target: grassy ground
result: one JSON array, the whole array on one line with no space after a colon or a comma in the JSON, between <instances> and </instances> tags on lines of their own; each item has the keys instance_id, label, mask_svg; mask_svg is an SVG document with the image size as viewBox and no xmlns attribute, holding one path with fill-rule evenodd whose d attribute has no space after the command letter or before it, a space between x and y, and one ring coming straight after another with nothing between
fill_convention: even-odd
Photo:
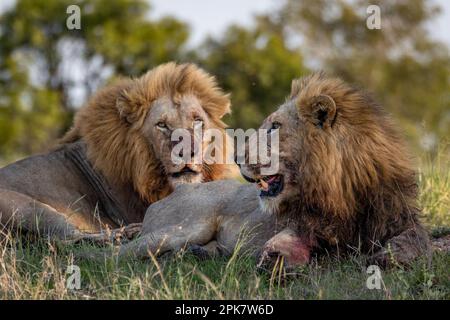
<instances>
[{"instance_id":1,"label":"grassy ground","mask_svg":"<svg viewBox=\"0 0 450 320\"><path fill-rule=\"evenodd\" d=\"M396 268L388 271L382 271L382 280L381 289L369 290L366 285L368 276L363 257L351 257L338 261L334 258L326 257L308 266L298 269L296 275L282 280L277 274L260 274L255 269L255 261L250 258L235 255L230 259L223 258L205 261L199 261L187 254L181 254L152 261L139 261L117 262L113 255L99 262L86 259L73 260L80 253L99 249L86 244L82 245L70 246L42 241L32 243L11 237L4 237L0 244L0 299L208 299L213 298L246 299L450 299L450 253L435 252L431 264L419 260L409 269ZM424 214L423 220L434 235L450 233L450 172L438 165L428 166L427 170L421 173L421 202ZM67 266L75 263L81 269L81 290L69 290L65 287L68 276L66 272Z\"/></svg>"}]
</instances>

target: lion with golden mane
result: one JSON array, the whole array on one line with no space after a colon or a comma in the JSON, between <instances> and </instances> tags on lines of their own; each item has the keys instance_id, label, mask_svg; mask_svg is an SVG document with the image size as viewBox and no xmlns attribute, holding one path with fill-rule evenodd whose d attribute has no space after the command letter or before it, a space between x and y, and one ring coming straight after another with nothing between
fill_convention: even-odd
<instances>
[{"instance_id":1,"label":"lion with golden mane","mask_svg":"<svg viewBox=\"0 0 450 320\"><path fill-rule=\"evenodd\" d=\"M157 67L138 79L124 79L99 91L76 115L73 128L66 134L59 146L49 153L30 157L0 169L0 203L1 225L65 239L81 237L84 232L95 232L106 226L112 228L142 222L146 209L150 204L167 196L176 185L194 182L206 182L227 177L229 167L217 164L192 164L182 163L174 164L171 160L171 152L174 142L170 140L173 130L182 128L192 132L195 125L223 130L225 126L221 119L230 109L229 97L218 88L214 78L192 64L181 64L169 63Z\"/></svg>"},{"instance_id":2,"label":"lion with golden mane","mask_svg":"<svg viewBox=\"0 0 450 320\"><path fill-rule=\"evenodd\" d=\"M241 174L253 184L241 184L230 181L220 181L197 185L181 185L171 196L150 206L144 219L142 237L120 249L121 255L131 254L145 256L150 251L162 253L189 245L202 254L233 251L240 236L239 230L244 226L250 231L256 254L262 252L262 262L269 261L274 257L283 256L288 264L293 266L309 262L312 253L330 252L341 253L357 252L369 254L372 260L380 264L390 263L392 257L399 263L408 263L420 256L426 256L430 251L430 243L427 233L420 223L417 201L418 190L416 176L403 142L387 114L369 96L338 79L326 77L319 73L292 82L292 89L287 101L266 119L261 126L270 136L277 129L280 138L279 169L275 175L265 176L261 174L262 164L241 164Z\"/></svg>"}]
</instances>

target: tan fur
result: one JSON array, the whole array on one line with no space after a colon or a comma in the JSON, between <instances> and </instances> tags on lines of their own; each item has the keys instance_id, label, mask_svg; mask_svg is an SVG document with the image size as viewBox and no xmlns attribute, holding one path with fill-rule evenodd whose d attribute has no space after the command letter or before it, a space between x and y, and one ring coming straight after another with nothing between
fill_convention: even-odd
<instances>
[{"instance_id":1,"label":"tan fur","mask_svg":"<svg viewBox=\"0 0 450 320\"><path fill-rule=\"evenodd\" d=\"M162 97L168 97L176 103L181 95L192 94L197 97L216 128L223 129L225 125L221 120L222 116L230 112L230 104L229 97L218 88L215 79L194 65L190 64L183 64L167 63L150 71L140 78L122 80L117 83L98 92L76 116L74 126L63 139L62 143L72 142L77 139L81 138L86 142L88 157L95 167L101 171L111 183L131 183L143 199L150 203L162 198L170 192L165 176L164 170L154 156L141 132L146 116L155 100ZM205 181L209 181L222 178L225 173L224 167L219 165L205 166L204 167Z\"/></svg>"}]
</instances>

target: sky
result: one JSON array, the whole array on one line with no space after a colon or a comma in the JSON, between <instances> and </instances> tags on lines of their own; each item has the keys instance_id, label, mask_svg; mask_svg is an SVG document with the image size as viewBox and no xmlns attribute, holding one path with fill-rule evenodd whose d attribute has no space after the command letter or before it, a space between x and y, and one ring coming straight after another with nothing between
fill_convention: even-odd
<instances>
[{"instance_id":1,"label":"sky","mask_svg":"<svg viewBox=\"0 0 450 320\"><path fill-rule=\"evenodd\" d=\"M253 14L258 13L271 12L279 4L283 2L279 0L150 0L153 9L150 15L152 17L160 17L164 15L171 15L179 18L189 24L192 32L190 42L191 47L197 45L208 35L220 35L225 30L227 26L233 23L244 25L251 25ZM450 0L432 0L441 6L443 11L440 17L429 26L431 34L435 37L444 41L450 46Z\"/></svg>"},{"instance_id":2,"label":"sky","mask_svg":"<svg viewBox=\"0 0 450 320\"><path fill-rule=\"evenodd\" d=\"M190 44L194 46L200 43L208 35L219 35L231 24L236 23L241 25L250 26L252 23L252 19L255 14L267 12L274 7L277 8L276 3L282 1L270 0L151 0L152 9L150 17L160 17L166 15L171 15L179 18L189 24L191 29L191 35Z\"/></svg>"}]
</instances>

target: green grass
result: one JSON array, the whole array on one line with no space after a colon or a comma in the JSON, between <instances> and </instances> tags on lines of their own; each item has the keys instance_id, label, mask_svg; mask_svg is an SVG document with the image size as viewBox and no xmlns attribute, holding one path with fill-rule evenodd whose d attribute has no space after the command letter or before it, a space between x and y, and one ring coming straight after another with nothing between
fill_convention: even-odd
<instances>
[{"instance_id":1,"label":"green grass","mask_svg":"<svg viewBox=\"0 0 450 320\"><path fill-rule=\"evenodd\" d=\"M385 299L450 299L450 261L448 253L436 252L430 265L422 261L418 261L408 270L398 268L382 272L382 285L380 290L370 290L365 287L368 275L362 257L352 257L339 261L334 258L325 258L310 265L298 269L296 275L281 279L276 275L258 273L255 269L255 260L244 256L235 256L232 261L222 258L205 261L198 261L190 255L180 255L163 258L157 262L136 260L118 262L113 256L100 262L85 259L74 262L81 268L81 290L67 290L65 285L67 276L65 272L67 265L74 263L72 253L99 249L87 246L53 246L43 242L38 244L15 243L15 249L9 249L3 256L0 268L0 299L212 299Z\"/></svg>"},{"instance_id":2,"label":"green grass","mask_svg":"<svg viewBox=\"0 0 450 320\"><path fill-rule=\"evenodd\" d=\"M281 278L278 274L258 273L255 268L256 261L248 257L236 255L229 259L221 258L204 261L198 261L187 253L164 257L158 260L143 260L117 261L113 254L108 258L98 261L90 259L73 259L83 253L102 250L87 244L65 246L59 243L50 243L43 240L32 242L8 236L2 239L0 245L0 299L212 299L401 299L450 299L450 253L435 252L431 263L418 260L409 269L398 268L382 271L382 285L380 290L370 290L365 286L368 276L363 257L355 256L339 260L332 257L324 257L310 265L298 269L296 275ZM423 220L434 235L450 234L450 172L443 167L435 165L422 172L420 177ZM81 270L81 290L67 290L66 285L66 267L71 264L77 264Z\"/></svg>"}]
</instances>

